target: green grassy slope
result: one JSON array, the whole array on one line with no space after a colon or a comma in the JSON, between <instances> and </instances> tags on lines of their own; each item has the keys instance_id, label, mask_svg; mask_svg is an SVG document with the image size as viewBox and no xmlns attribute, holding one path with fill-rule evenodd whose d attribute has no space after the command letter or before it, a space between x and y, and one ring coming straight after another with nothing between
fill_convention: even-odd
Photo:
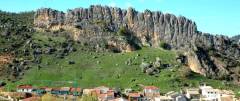
<instances>
[{"instance_id":1,"label":"green grassy slope","mask_svg":"<svg viewBox=\"0 0 240 101\"><path fill-rule=\"evenodd\" d=\"M173 90L179 90L185 86L192 87L197 87L200 82L206 82L211 85L218 88L233 88L233 86L227 86L221 83L221 81L213 80L205 78L199 75L195 74L190 78L184 78L180 76L182 72L179 72L183 67L175 61L175 51L171 51L155 48L144 47L143 49L129 53L116 53L102 52L98 53L84 50L84 47L79 44L75 44L74 47L76 47L77 51L70 54L62 59L55 57L55 54L49 55L43 55L41 64L32 64L32 68L26 72L22 79L14 83L9 83L7 88L11 89L15 89L16 85L23 84L31 84L35 86L48 86L52 87L61 86L73 86L73 82L77 81L77 85L84 88L100 86L103 85L113 87L128 88L132 88L138 90L138 84L149 85L153 85L158 86L161 90L161 92L165 92ZM141 72L141 68L139 66L143 58L146 62L154 61L156 57L160 57L163 63L172 64L171 69L162 69L160 73L154 76L150 76ZM33 41L41 45L48 44L53 45L59 42L64 42L65 38L63 37L53 37L49 35L38 33L33 34ZM126 65L125 63L128 59L132 59L132 65ZM74 61L76 64L69 64L69 61ZM54 41L47 42L50 37ZM37 68L39 65L43 68Z\"/></svg>"}]
</instances>

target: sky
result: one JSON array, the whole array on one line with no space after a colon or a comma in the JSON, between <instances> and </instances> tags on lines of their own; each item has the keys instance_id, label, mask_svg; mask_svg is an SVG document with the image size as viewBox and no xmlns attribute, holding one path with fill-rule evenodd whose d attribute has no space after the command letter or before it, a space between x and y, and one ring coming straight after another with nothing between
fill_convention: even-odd
<instances>
[{"instance_id":1,"label":"sky","mask_svg":"<svg viewBox=\"0 0 240 101\"><path fill-rule=\"evenodd\" d=\"M147 9L154 11L161 11L164 13L170 13L178 16L182 15L196 22L199 31L210 33L216 35L216 34L220 35L220 34L229 36L229 37L240 34L240 0L2 0L0 4L0 10L11 12L21 12L35 10L39 8L51 8L67 12L67 9L73 9L78 7L82 7L86 8L92 5L97 5L97 4L123 8L123 9L127 9L129 7L133 7L138 11L142 12Z\"/></svg>"}]
</instances>

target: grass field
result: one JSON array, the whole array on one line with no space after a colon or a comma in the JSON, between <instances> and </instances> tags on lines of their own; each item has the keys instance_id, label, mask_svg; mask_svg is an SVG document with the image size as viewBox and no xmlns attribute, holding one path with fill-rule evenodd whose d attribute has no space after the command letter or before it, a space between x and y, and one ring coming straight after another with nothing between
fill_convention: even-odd
<instances>
[{"instance_id":1,"label":"grass field","mask_svg":"<svg viewBox=\"0 0 240 101\"><path fill-rule=\"evenodd\" d=\"M208 79L197 74L195 74L190 78L181 78L178 70L182 68L181 65L176 62L175 57L175 51L171 51L165 50L158 48L153 48L145 47L140 50L135 51L130 53L118 53L100 52L100 53L84 51L80 50L84 47L76 43L73 47L77 47L77 51L70 54L63 59L56 58L54 55L43 55L41 64L39 64L42 68L39 69L37 64L32 64L32 68L26 72L22 79L14 83L8 83L7 87L8 90L15 89L16 86L22 84L31 84L34 86L48 86L52 87L63 86L74 86L75 84L80 87L84 88L100 86L104 85L104 86L124 88L132 88L138 90L138 84L149 85L154 85L160 88L161 92L165 93L165 92L173 90L177 91L187 85L190 86L195 87L199 85L199 82L206 82L211 85L218 88L223 88L232 89L237 86L227 86L222 84L221 81ZM144 58L146 62L154 61L156 57L160 57L163 63L171 64L171 69L164 69L158 74L154 76L150 76L146 74L141 72L141 68L139 66ZM33 37L36 42L40 41L41 44L48 43L47 41L48 37L44 35L36 35ZM60 37L56 37L52 40L59 41L64 41L65 39ZM132 59L132 65L126 65L125 63L128 59ZM76 64L69 64L69 61L74 61ZM175 65L179 65L181 67L175 67ZM239 91L239 88L234 90Z\"/></svg>"}]
</instances>

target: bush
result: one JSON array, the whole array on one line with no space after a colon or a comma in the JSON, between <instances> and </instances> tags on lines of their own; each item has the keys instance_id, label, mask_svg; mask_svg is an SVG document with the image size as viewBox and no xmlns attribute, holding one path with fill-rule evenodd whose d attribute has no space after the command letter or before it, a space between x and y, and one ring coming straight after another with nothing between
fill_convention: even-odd
<instances>
[{"instance_id":1,"label":"bush","mask_svg":"<svg viewBox=\"0 0 240 101\"><path fill-rule=\"evenodd\" d=\"M181 77L186 78L191 77L193 74L192 70L188 67L184 67L180 69L179 72Z\"/></svg>"},{"instance_id":2,"label":"bush","mask_svg":"<svg viewBox=\"0 0 240 101\"><path fill-rule=\"evenodd\" d=\"M160 47L164 49L170 50L171 48L172 47L168 44L164 42L160 42Z\"/></svg>"},{"instance_id":3,"label":"bush","mask_svg":"<svg viewBox=\"0 0 240 101\"><path fill-rule=\"evenodd\" d=\"M122 27L119 28L118 33L119 36L123 36L128 34L128 32L127 28L122 26Z\"/></svg>"},{"instance_id":4,"label":"bush","mask_svg":"<svg viewBox=\"0 0 240 101\"><path fill-rule=\"evenodd\" d=\"M75 64L75 61L68 61L69 66L70 65Z\"/></svg>"}]
</instances>

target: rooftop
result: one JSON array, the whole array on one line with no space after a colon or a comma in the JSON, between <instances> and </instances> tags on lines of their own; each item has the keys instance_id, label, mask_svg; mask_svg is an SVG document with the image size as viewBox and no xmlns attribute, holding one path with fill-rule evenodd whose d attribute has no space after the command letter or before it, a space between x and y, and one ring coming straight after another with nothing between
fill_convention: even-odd
<instances>
[{"instance_id":1,"label":"rooftop","mask_svg":"<svg viewBox=\"0 0 240 101\"><path fill-rule=\"evenodd\" d=\"M148 89L157 90L160 88L153 86L145 86L144 89Z\"/></svg>"},{"instance_id":2,"label":"rooftop","mask_svg":"<svg viewBox=\"0 0 240 101\"><path fill-rule=\"evenodd\" d=\"M43 88L47 91L52 91L53 88L47 87L41 87Z\"/></svg>"},{"instance_id":3,"label":"rooftop","mask_svg":"<svg viewBox=\"0 0 240 101\"><path fill-rule=\"evenodd\" d=\"M74 87L70 88L70 92L74 92L75 91L79 92L83 89L79 88L72 88Z\"/></svg>"},{"instance_id":4,"label":"rooftop","mask_svg":"<svg viewBox=\"0 0 240 101\"><path fill-rule=\"evenodd\" d=\"M203 85L205 86L201 86L198 88L203 89L214 89L210 86Z\"/></svg>"},{"instance_id":5,"label":"rooftop","mask_svg":"<svg viewBox=\"0 0 240 101\"><path fill-rule=\"evenodd\" d=\"M63 91L70 91L70 87L61 87L60 90Z\"/></svg>"},{"instance_id":6,"label":"rooftop","mask_svg":"<svg viewBox=\"0 0 240 101\"><path fill-rule=\"evenodd\" d=\"M16 87L19 89L32 89L33 88L32 85L20 85Z\"/></svg>"}]
</instances>

